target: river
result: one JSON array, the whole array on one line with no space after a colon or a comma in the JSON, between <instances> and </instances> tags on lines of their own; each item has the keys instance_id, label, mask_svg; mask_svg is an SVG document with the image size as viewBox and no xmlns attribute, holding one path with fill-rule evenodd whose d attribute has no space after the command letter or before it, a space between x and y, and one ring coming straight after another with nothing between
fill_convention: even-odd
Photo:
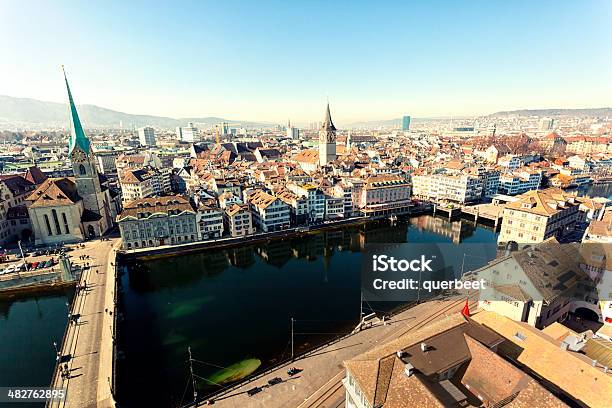
<instances>
[{"instance_id":1,"label":"river","mask_svg":"<svg viewBox=\"0 0 612 408\"><path fill-rule=\"evenodd\" d=\"M420 216L391 225L386 220L365 226L348 228L231 249L213 250L154 260L132 262L124 266L122 304L125 319L120 328L122 357L119 362L118 381L119 402L133 407L148 404L172 406L191 400L192 390L190 383L187 348L191 348L194 370L200 395L214 391L233 375L266 368L290 356L291 318L294 318L295 348L297 354L336 336L349 332L358 322L360 310L360 282L361 252L366 243L434 242L439 243L496 243L496 234L493 230L466 220L449 221L441 217ZM374 309L388 311L398 304L365 305Z\"/></svg>"},{"instance_id":2,"label":"river","mask_svg":"<svg viewBox=\"0 0 612 408\"><path fill-rule=\"evenodd\" d=\"M56 356L53 344L54 340L60 346L67 322L67 302L71 302L74 293L73 289L62 289L45 294L15 296L0 299L0 338L2 350L0 354L0 385L6 387L48 387L51 381ZM23 407L32 406L44 406L44 403L18 404Z\"/></svg>"}]
</instances>

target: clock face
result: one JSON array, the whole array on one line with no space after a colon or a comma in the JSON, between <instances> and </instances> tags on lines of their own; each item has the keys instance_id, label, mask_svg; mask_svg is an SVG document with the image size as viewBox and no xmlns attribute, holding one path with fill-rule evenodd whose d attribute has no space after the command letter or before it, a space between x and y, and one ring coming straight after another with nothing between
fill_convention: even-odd
<instances>
[{"instance_id":1,"label":"clock face","mask_svg":"<svg viewBox=\"0 0 612 408\"><path fill-rule=\"evenodd\" d=\"M79 148L74 148L71 155L71 158L73 162L80 162L78 163L86 162L87 158L84 152Z\"/></svg>"},{"instance_id":2,"label":"clock face","mask_svg":"<svg viewBox=\"0 0 612 408\"><path fill-rule=\"evenodd\" d=\"M331 131L321 131L319 139L321 141L319 142L332 143L336 142L336 136L335 132Z\"/></svg>"}]
</instances>

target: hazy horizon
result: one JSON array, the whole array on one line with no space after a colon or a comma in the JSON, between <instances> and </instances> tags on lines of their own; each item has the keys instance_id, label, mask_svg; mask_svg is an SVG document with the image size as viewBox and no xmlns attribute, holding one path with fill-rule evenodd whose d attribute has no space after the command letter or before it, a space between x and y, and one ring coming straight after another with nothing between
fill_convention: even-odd
<instances>
[{"instance_id":1,"label":"hazy horizon","mask_svg":"<svg viewBox=\"0 0 612 408\"><path fill-rule=\"evenodd\" d=\"M335 122L343 123L389 120L406 114L416 118L469 117L516 109L595 108L612 106L612 31L605 28L612 17L612 3L604 1L583 2L454 2L416 3L372 2L331 3L315 1L306 3L267 2L258 4L242 1L223 3L184 2L179 5L136 3L29 2L27 10L20 1L8 0L3 7L4 24L0 28L0 35L9 40L3 52L4 61L0 83L0 94L61 103L67 102L60 65L64 63L77 105L93 105L127 113L177 118L210 116L276 123L307 123L321 120L326 100L330 101Z\"/></svg>"}]
</instances>

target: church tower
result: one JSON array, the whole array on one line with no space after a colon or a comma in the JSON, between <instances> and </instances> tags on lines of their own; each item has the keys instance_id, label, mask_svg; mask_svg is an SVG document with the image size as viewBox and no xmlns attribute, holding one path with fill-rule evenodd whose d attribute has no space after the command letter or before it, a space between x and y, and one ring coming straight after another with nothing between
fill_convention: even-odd
<instances>
[{"instance_id":1,"label":"church tower","mask_svg":"<svg viewBox=\"0 0 612 408\"><path fill-rule=\"evenodd\" d=\"M71 133L68 154L71 161L76 186L78 195L82 198L84 209L91 212L89 218L99 218L99 231L95 231L95 235L101 234L107 230L112 224L108 199L106 191L102 188L96 166L95 159L91 146L90 141L84 133L65 73L64 71L64 76L69 100Z\"/></svg>"},{"instance_id":2,"label":"church tower","mask_svg":"<svg viewBox=\"0 0 612 408\"><path fill-rule=\"evenodd\" d=\"M324 121L319 132L319 165L324 166L336 159L336 129L332 121L330 111L329 104L328 102Z\"/></svg>"}]
</instances>

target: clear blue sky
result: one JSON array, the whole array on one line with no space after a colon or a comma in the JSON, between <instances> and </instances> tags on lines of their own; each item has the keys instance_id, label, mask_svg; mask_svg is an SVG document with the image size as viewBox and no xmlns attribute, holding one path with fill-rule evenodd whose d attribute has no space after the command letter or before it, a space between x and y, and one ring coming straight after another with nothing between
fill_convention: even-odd
<instances>
[{"instance_id":1,"label":"clear blue sky","mask_svg":"<svg viewBox=\"0 0 612 408\"><path fill-rule=\"evenodd\" d=\"M612 1L396 1L192 1L163 2L143 1L115 2L0 0L0 94L62 102L66 100L59 64L65 64L77 104L87 103L127 112L179 117L216 115L236 119L304 122L320 120L328 97L336 122L394 118L406 113L416 117L483 114L505 109L559 107L597 107L612 106Z\"/></svg>"}]
</instances>

